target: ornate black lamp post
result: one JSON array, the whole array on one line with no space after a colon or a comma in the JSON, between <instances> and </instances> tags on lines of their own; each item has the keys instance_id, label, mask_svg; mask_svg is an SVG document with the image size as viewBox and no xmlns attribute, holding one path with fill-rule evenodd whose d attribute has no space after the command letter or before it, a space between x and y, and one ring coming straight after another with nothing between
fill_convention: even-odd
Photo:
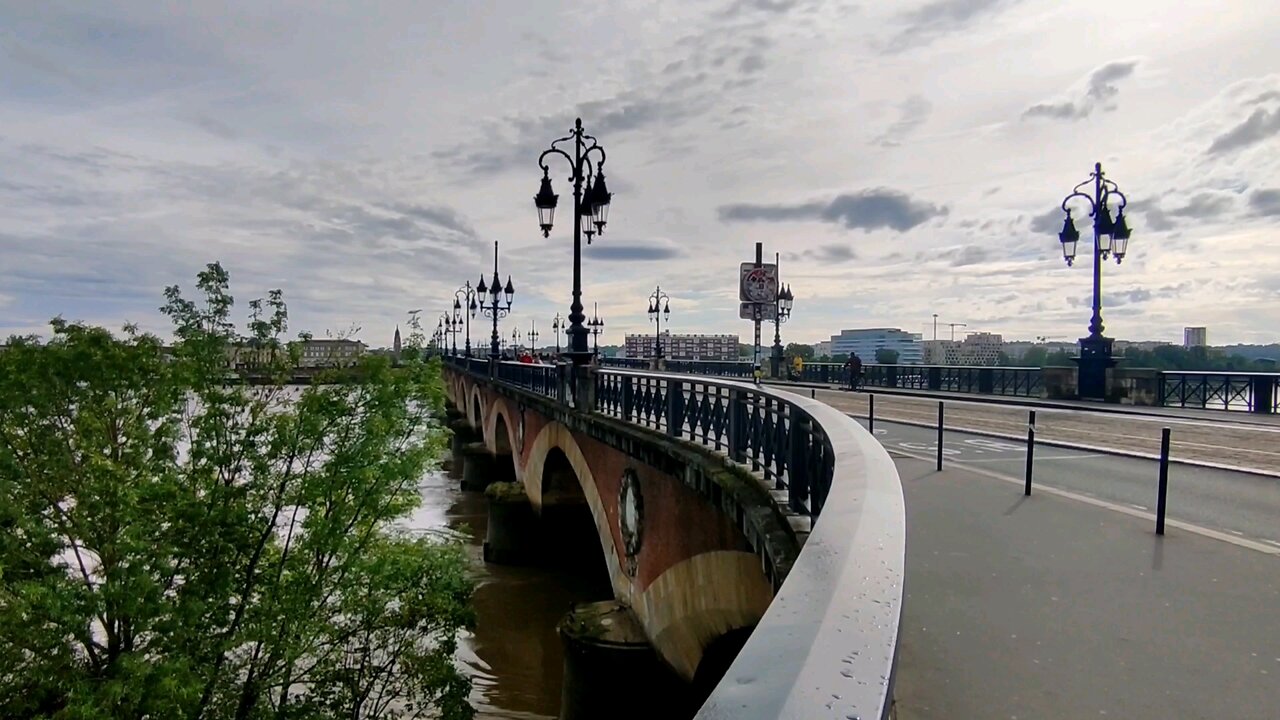
<instances>
[{"instance_id":1,"label":"ornate black lamp post","mask_svg":"<svg viewBox=\"0 0 1280 720\"><path fill-rule=\"evenodd\" d=\"M490 348L490 360L497 360L501 355L499 342L498 321L509 314L514 296L514 288L509 274L505 289L501 284L500 277L498 273L498 242L495 241L493 280L487 287L483 275L476 287L475 291L481 299L479 309L487 317L492 318L492 330ZM499 301L505 298L505 306ZM488 300L483 299L487 296Z\"/></svg>"},{"instance_id":2,"label":"ornate black lamp post","mask_svg":"<svg viewBox=\"0 0 1280 720\"><path fill-rule=\"evenodd\" d=\"M522 346L520 340L521 335L518 328L513 327L512 332L512 340L509 347L512 349L513 355L517 355L519 353Z\"/></svg>"},{"instance_id":3,"label":"ornate black lamp post","mask_svg":"<svg viewBox=\"0 0 1280 720\"><path fill-rule=\"evenodd\" d=\"M453 306L453 322L456 327L465 323L465 353L466 357L471 357L471 343L469 325L470 319L474 318L478 309L476 288L474 290L468 281L455 292L455 300Z\"/></svg>"},{"instance_id":4,"label":"ornate black lamp post","mask_svg":"<svg viewBox=\"0 0 1280 720\"><path fill-rule=\"evenodd\" d=\"M780 376L781 367L783 359L783 349L780 336L780 325L789 319L793 301L793 296L788 286L782 286L780 282L780 268L779 271L779 287L776 299L776 310L774 319L775 329L775 335L772 350L772 376L776 378ZM775 265L780 266L780 256L775 252Z\"/></svg>"},{"instance_id":5,"label":"ornate black lamp post","mask_svg":"<svg viewBox=\"0 0 1280 720\"><path fill-rule=\"evenodd\" d=\"M1077 185L1061 204L1066 213L1063 228L1059 235L1064 258L1069 266L1073 264L1080 235L1075 227L1068 204L1073 198L1080 198L1088 203L1089 213L1093 220L1093 290L1092 313L1088 336L1080 339L1080 355L1076 360L1078 367L1078 386L1080 398L1106 399L1106 370L1115 364L1112 354L1113 339L1103 336L1104 328L1101 310L1101 264L1110 255L1114 255L1118 265L1124 259L1131 232L1124 215L1127 200L1116 184L1105 177L1099 162L1089 179ZM1093 188L1092 196L1080 190L1091 184ZM1114 201L1117 213L1115 220L1111 216L1111 207Z\"/></svg>"},{"instance_id":6,"label":"ornate black lamp post","mask_svg":"<svg viewBox=\"0 0 1280 720\"><path fill-rule=\"evenodd\" d=\"M591 359L587 345L587 329L584 325L585 316L581 296L581 236L586 232L589 245L593 234L602 234L605 227L612 194L607 189L603 168L606 154L595 138L585 133L579 117L570 135L553 141L550 148L541 153L538 162L544 174L539 191L534 199L544 237L548 237L553 225L553 218L558 199L552 188L546 159L548 155L558 155L569 161L574 195L574 237L572 301L568 318L569 354L575 365L584 365ZM572 154L555 146L560 143L572 141L573 147ZM598 158L593 165L593 156ZM584 216L587 221L584 229Z\"/></svg>"},{"instance_id":7,"label":"ornate black lamp post","mask_svg":"<svg viewBox=\"0 0 1280 720\"><path fill-rule=\"evenodd\" d=\"M593 356L598 359L599 354L598 345L598 338L601 333L605 323L598 315L598 303L593 303L593 317L586 323L590 330L593 340Z\"/></svg>"},{"instance_id":8,"label":"ornate black lamp post","mask_svg":"<svg viewBox=\"0 0 1280 720\"><path fill-rule=\"evenodd\" d=\"M655 358L660 359L664 356L661 341L661 326L663 319L669 320L670 315L669 302L669 297L665 292L661 291L660 286L656 286L654 293L649 296L648 316L655 322L656 331L655 338Z\"/></svg>"},{"instance_id":9,"label":"ornate black lamp post","mask_svg":"<svg viewBox=\"0 0 1280 720\"><path fill-rule=\"evenodd\" d=\"M561 331L567 331L568 327L567 323L558 312L553 321L552 329L556 340L556 351L557 357L560 353L561 348L560 343L560 335Z\"/></svg>"},{"instance_id":10,"label":"ornate black lamp post","mask_svg":"<svg viewBox=\"0 0 1280 720\"><path fill-rule=\"evenodd\" d=\"M531 318L531 328L526 334L526 336L531 353L537 353L537 342L540 335L536 329L536 320Z\"/></svg>"}]
</instances>

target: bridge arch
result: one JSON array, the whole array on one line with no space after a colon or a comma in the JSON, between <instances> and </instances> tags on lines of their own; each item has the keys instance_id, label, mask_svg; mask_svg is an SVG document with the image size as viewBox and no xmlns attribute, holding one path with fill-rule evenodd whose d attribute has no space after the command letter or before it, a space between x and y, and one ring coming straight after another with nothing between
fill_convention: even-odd
<instances>
[{"instance_id":1,"label":"bridge arch","mask_svg":"<svg viewBox=\"0 0 1280 720\"><path fill-rule=\"evenodd\" d=\"M582 450L568 427L558 422L553 421L543 426L529 445L523 476L524 486L534 508L540 515L544 512L548 499L552 504L564 500L585 502L593 520L615 597L628 602L632 594L632 584L623 567L615 544L612 524L599 493L595 478ZM571 482L576 482L580 496L570 495L564 487Z\"/></svg>"},{"instance_id":2,"label":"bridge arch","mask_svg":"<svg viewBox=\"0 0 1280 720\"><path fill-rule=\"evenodd\" d=\"M498 455L506 454L519 455L512 450L518 446L514 432L518 425L518 417L504 398L496 397L490 406L489 411L485 419L484 440L490 451Z\"/></svg>"},{"instance_id":3,"label":"bridge arch","mask_svg":"<svg viewBox=\"0 0 1280 720\"><path fill-rule=\"evenodd\" d=\"M483 395L478 384L473 384L471 388L468 412L468 417L472 427L483 431L484 410Z\"/></svg>"}]
</instances>

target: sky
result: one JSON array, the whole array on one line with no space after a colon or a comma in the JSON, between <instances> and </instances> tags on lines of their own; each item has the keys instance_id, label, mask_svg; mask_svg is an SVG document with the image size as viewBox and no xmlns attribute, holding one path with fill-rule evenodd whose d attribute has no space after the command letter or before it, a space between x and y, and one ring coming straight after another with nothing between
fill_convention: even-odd
<instances>
[{"instance_id":1,"label":"sky","mask_svg":"<svg viewBox=\"0 0 1280 720\"><path fill-rule=\"evenodd\" d=\"M43 333L54 315L116 328L128 321L167 337L170 328L158 309L167 284L192 291L196 272L214 260L227 267L242 320L249 300L280 287L289 305L292 332L348 334L382 347L416 309L430 332L462 283L492 275L494 241L517 292L502 334L535 325L548 345L553 316L569 314L572 264L572 216L563 207L549 239L539 231L532 199L541 178L537 156L579 118L604 147L613 202L606 232L583 250L583 300L606 321L602 345L648 328L646 299L659 283L670 298L672 332L732 332L750 341L751 324L737 318L737 268L761 241L796 297L783 341L814 342L846 328L890 326L932 336L932 321L1020 339L1072 340L1087 333L1092 259L1065 266L1057 237L1062 199L1100 163L1125 194L1133 235L1124 264L1103 267L1104 315L1109 337L1180 341L1184 325L1207 325L1210 344L1280 341L1280 45L1280 4L1239 0L1064 3L1048 0L713 0L535 0L127 1L0 0L0 335ZM563 206L571 192L564 163L551 168Z\"/></svg>"}]
</instances>

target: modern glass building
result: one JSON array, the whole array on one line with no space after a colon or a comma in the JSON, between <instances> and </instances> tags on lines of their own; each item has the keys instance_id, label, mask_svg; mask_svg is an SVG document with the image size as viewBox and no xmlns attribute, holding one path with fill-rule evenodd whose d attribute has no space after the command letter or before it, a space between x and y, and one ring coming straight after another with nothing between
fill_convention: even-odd
<instances>
[{"instance_id":1,"label":"modern glass building","mask_svg":"<svg viewBox=\"0 0 1280 720\"><path fill-rule=\"evenodd\" d=\"M912 333L896 328L870 328L866 329L846 329L830 338L832 357L838 360L847 357L850 352L855 352L865 362L875 362L876 351L880 349L889 349L897 351L899 364L923 364L923 355L922 336L918 333Z\"/></svg>"}]
</instances>

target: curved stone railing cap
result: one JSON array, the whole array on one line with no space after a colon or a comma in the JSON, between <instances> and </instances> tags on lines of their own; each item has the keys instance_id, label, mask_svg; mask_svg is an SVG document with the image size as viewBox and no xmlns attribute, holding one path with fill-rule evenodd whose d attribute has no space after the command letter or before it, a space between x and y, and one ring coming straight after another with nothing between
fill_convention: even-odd
<instances>
[{"instance_id":1,"label":"curved stone railing cap","mask_svg":"<svg viewBox=\"0 0 1280 720\"><path fill-rule=\"evenodd\" d=\"M857 422L826 404L788 392L746 384L716 381L774 395L804 409L826 431L836 456L833 483L820 517L782 587L736 659L696 716L697 720L812 720L823 718L871 720L887 717L892 698L892 684L901 616L905 555L905 508L897 468L882 446Z\"/></svg>"}]
</instances>

